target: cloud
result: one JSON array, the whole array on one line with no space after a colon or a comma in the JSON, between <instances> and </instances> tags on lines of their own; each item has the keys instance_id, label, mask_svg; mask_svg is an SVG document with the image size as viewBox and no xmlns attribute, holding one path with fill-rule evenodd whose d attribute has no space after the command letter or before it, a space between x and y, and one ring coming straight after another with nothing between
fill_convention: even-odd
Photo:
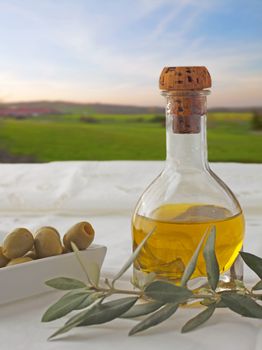
<instances>
[{"instance_id":1,"label":"cloud","mask_svg":"<svg viewBox=\"0 0 262 350\"><path fill-rule=\"evenodd\" d=\"M65 0L57 2L49 0L42 2L24 1L22 7L20 2L16 1L0 4L2 24L4 28L7 22L6 38L0 36L4 45L0 59L0 78L2 71L3 77L0 93L8 99L32 99L45 98L128 103L154 105L163 103L157 88L158 75L164 65L207 65L213 77L215 94L209 98L212 104L237 104L238 97L242 104L252 104L261 101L259 85L262 79L261 64L262 52L261 43L254 39L244 43L240 34L238 40L232 41L228 34L221 31L221 39L210 37L209 30L212 26L212 18L217 18L224 11L225 1L164 0L104 1L97 2L78 0L74 2ZM251 86L247 92L246 85ZM233 5L229 0L228 7Z\"/></svg>"}]
</instances>

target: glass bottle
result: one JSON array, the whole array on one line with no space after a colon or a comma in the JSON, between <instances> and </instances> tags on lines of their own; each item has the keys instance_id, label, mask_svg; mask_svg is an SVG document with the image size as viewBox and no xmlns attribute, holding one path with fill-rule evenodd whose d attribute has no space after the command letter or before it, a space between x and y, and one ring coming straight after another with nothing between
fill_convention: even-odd
<instances>
[{"instance_id":1,"label":"glass bottle","mask_svg":"<svg viewBox=\"0 0 262 350\"><path fill-rule=\"evenodd\" d=\"M230 284L236 279L241 280L243 276L242 264L238 256L243 244L244 232L244 220L241 208L233 193L219 177L210 169L207 158L206 125L206 96L211 92L205 89L211 87L211 80L208 70L204 67L165 67L162 72L160 78L160 88L167 101L166 108L166 161L163 171L149 186L138 201L132 220L133 250L154 227L156 229L145 245L134 263L134 283L139 285L139 280L145 279L143 275L153 272L160 278L179 283L185 268L206 230L212 226L216 226L216 251L221 277L221 285ZM195 271L192 277L194 283L202 282L206 275L204 256L200 253Z\"/></svg>"}]
</instances>

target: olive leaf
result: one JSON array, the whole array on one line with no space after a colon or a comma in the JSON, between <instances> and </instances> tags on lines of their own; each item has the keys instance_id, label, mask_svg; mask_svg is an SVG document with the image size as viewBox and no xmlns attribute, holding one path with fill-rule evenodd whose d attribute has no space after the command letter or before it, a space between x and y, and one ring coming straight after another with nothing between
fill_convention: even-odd
<instances>
[{"instance_id":1,"label":"olive leaf","mask_svg":"<svg viewBox=\"0 0 262 350\"><path fill-rule=\"evenodd\" d=\"M204 240L209 230L208 228L202 237L195 251L185 269L183 275L181 279L181 286L185 286L195 270L199 254Z\"/></svg>"},{"instance_id":2,"label":"olive leaf","mask_svg":"<svg viewBox=\"0 0 262 350\"><path fill-rule=\"evenodd\" d=\"M221 300L215 301L214 299L210 299L207 298L203 299L201 302L200 300L200 304L205 306L209 306L213 304L215 304L216 308L223 308L227 307Z\"/></svg>"},{"instance_id":3,"label":"olive leaf","mask_svg":"<svg viewBox=\"0 0 262 350\"><path fill-rule=\"evenodd\" d=\"M60 278L56 278L46 281L45 284L55 289L62 290L70 290L83 288L87 287L83 282L72 278L62 277L58 277Z\"/></svg>"},{"instance_id":4,"label":"olive leaf","mask_svg":"<svg viewBox=\"0 0 262 350\"><path fill-rule=\"evenodd\" d=\"M157 325L161 323L166 320L174 314L178 308L178 304L173 303L171 304L167 304L157 311L139 323L129 331L129 336L131 336L137 333Z\"/></svg>"},{"instance_id":5,"label":"olive leaf","mask_svg":"<svg viewBox=\"0 0 262 350\"><path fill-rule=\"evenodd\" d=\"M60 328L50 336L49 336L48 340L49 340L57 336L58 335L64 334L65 333L69 331L78 325L81 321L80 317L77 317L79 318L74 321L76 322L73 322L73 321L69 324L66 323L65 325ZM75 316L73 317L75 317L79 315L79 314ZM94 306L95 305L91 306L94 307Z\"/></svg>"},{"instance_id":6,"label":"olive leaf","mask_svg":"<svg viewBox=\"0 0 262 350\"><path fill-rule=\"evenodd\" d=\"M262 290L262 280L261 280L254 286L253 286L252 290Z\"/></svg>"},{"instance_id":7,"label":"olive leaf","mask_svg":"<svg viewBox=\"0 0 262 350\"><path fill-rule=\"evenodd\" d=\"M212 289L215 291L219 280L219 267L216 256L215 251L216 230L216 226L213 226L207 239L206 243L204 247L203 253L206 264L206 268L208 279L208 281Z\"/></svg>"},{"instance_id":8,"label":"olive leaf","mask_svg":"<svg viewBox=\"0 0 262 350\"><path fill-rule=\"evenodd\" d=\"M226 308L227 306L222 300L218 300L220 301L216 302L216 306L215 304L216 308Z\"/></svg>"},{"instance_id":9,"label":"olive leaf","mask_svg":"<svg viewBox=\"0 0 262 350\"><path fill-rule=\"evenodd\" d=\"M100 270L99 265L95 262L90 262L86 267L87 272L90 280L93 286L97 287L99 283L100 277Z\"/></svg>"},{"instance_id":10,"label":"olive leaf","mask_svg":"<svg viewBox=\"0 0 262 350\"><path fill-rule=\"evenodd\" d=\"M80 256L78 247L76 245L74 242L71 242L71 246L79 263L82 268L83 271L87 279L88 283L92 286L93 286L93 283L89 276L87 269Z\"/></svg>"},{"instance_id":11,"label":"olive leaf","mask_svg":"<svg viewBox=\"0 0 262 350\"><path fill-rule=\"evenodd\" d=\"M99 298L103 296L105 294L102 292L95 292L85 297L87 298L83 300L74 310L79 310L84 309L91 305L92 304Z\"/></svg>"},{"instance_id":12,"label":"olive leaf","mask_svg":"<svg viewBox=\"0 0 262 350\"><path fill-rule=\"evenodd\" d=\"M145 237L140 243L121 269L115 276L112 281L113 286L115 282L115 281L121 277L127 270L132 264L135 259L136 259L146 242L155 231L156 229L156 227L154 227Z\"/></svg>"},{"instance_id":13,"label":"olive leaf","mask_svg":"<svg viewBox=\"0 0 262 350\"><path fill-rule=\"evenodd\" d=\"M160 281L154 281L146 287L144 291L146 296L157 301L165 303L179 303L184 302L189 298L194 296L192 292L189 290L183 287L179 286L177 286L168 282Z\"/></svg>"},{"instance_id":14,"label":"olive leaf","mask_svg":"<svg viewBox=\"0 0 262 350\"><path fill-rule=\"evenodd\" d=\"M73 293L71 292L68 293L58 300L57 302L50 306L44 314L41 321L44 322L49 322L57 319L62 317L66 315L78 307L88 296L88 294L84 291L78 291Z\"/></svg>"},{"instance_id":15,"label":"olive leaf","mask_svg":"<svg viewBox=\"0 0 262 350\"><path fill-rule=\"evenodd\" d=\"M126 312L135 304L138 299L138 297L125 297L127 298L123 298L109 302L101 304L97 304L93 310L92 308L92 312L81 322L80 326L87 326L95 324L100 324L108 322L118 317L119 317Z\"/></svg>"},{"instance_id":16,"label":"olive leaf","mask_svg":"<svg viewBox=\"0 0 262 350\"><path fill-rule=\"evenodd\" d=\"M73 327L80 326L87 326L96 324L100 324L108 322L120 316L124 313L134 305L138 298L136 297L126 297L128 298L123 298L102 304L95 304L90 310L84 311L70 319L66 324L52 335L49 339L50 339L58 335L70 331Z\"/></svg>"},{"instance_id":17,"label":"olive leaf","mask_svg":"<svg viewBox=\"0 0 262 350\"><path fill-rule=\"evenodd\" d=\"M255 255L245 252L240 252L240 254L246 264L258 275L261 280L262 278L262 258L259 257Z\"/></svg>"},{"instance_id":18,"label":"olive leaf","mask_svg":"<svg viewBox=\"0 0 262 350\"><path fill-rule=\"evenodd\" d=\"M125 313L120 317L122 318L133 318L149 314L157 310L162 306L165 305L161 302L150 302L142 304L139 305L135 305L131 308Z\"/></svg>"},{"instance_id":19,"label":"olive leaf","mask_svg":"<svg viewBox=\"0 0 262 350\"><path fill-rule=\"evenodd\" d=\"M95 302L87 306L86 310L81 311L81 312L76 314L71 317L66 321L65 325L72 325L76 326L80 324L84 319L91 311L96 305L96 303ZM102 300L98 301L101 302L101 301Z\"/></svg>"},{"instance_id":20,"label":"olive leaf","mask_svg":"<svg viewBox=\"0 0 262 350\"><path fill-rule=\"evenodd\" d=\"M246 295L243 295L237 294L233 292L226 292L221 294L221 299L224 304L233 311L241 315L246 317L257 318L262 318L262 307L258 304L250 297Z\"/></svg>"},{"instance_id":21,"label":"olive leaf","mask_svg":"<svg viewBox=\"0 0 262 350\"><path fill-rule=\"evenodd\" d=\"M190 331L196 328L201 325L209 319L213 314L216 308L215 304L210 304L206 309L190 320L184 325L181 331L183 333L185 333Z\"/></svg>"},{"instance_id":22,"label":"olive leaf","mask_svg":"<svg viewBox=\"0 0 262 350\"><path fill-rule=\"evenodd\" d=\"M66 323L66 325L77 324L77 326L85 326L84 322L90 322L94 320L94 315L99 318L100 322L97 323L103 323L108 322L114 318L119 317L130 309L134 305L138 298L136 297L129 297L125 298L122 298L112 301L105 303L94 304L92 307L75 315L69 319ZM117 314L117 316L113 315ZM90 320L89 318L90 315ZM94 324L96 323L91 323Z\"/></svg>"}]
</instances>

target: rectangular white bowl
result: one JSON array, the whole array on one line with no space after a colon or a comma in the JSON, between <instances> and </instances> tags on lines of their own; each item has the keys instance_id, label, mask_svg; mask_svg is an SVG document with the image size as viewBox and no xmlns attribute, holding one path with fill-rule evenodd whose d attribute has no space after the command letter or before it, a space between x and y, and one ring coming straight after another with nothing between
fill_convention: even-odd
<instances>
[{"instance_id":1,"label":"rectangular white bowl","mask_svg":"<svg viewBox=\"0 0 262 350\"><path fill-rule=\"evenodd\" d=\"M1 268L0 271L0 304L2 304L21 299L46 292L50 292L52 289L45 285L45 281L57 277L70 277L86 281L85 275L74 253L68 253L57 256L54 256L20 264ZM96 245L94 244L85 250L79 252L82 260L87 267L89 263L93 262L97 263L99 267L101 267L106 253L106 247L101 245Z\"/></svg>"}]
</instances>

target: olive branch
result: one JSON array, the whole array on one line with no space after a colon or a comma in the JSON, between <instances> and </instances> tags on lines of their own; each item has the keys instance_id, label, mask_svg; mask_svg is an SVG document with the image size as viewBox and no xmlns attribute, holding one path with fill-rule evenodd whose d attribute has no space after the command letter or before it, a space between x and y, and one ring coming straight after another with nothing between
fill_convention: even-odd
<instances>
[{"instance_id":1,"label":"olive branch","mask_svg":"<svg viewBox=\"0 0 262 350\"><path fill-rule=\"evenodd\" d=\"M48 286L60 290L68 291L65 295L47 309L42 318L42 322L48 322L56 320L74 312L61 328L51 335L49 339L65 333L76 327L107 323L117 318L137 318L145 315L130 331L128 335L133 335L161 323L171 317L181 305L194 302L200 302L204 309L184 325L181 332L186 333L201 325L211 317L217 308L227 308L241 316L262 319L262 307L259 303L262 299L262 295L256 291L262 290L262 259L250 253L240 252L241 257L248 266L257 274L260 279L251 289L247 288L242 281L234 280L234 288L229 290L218 289L219 275L219 268L215 252L216 228L212 226L203 236L197 248L185 269L180 285L162 280L156 280L154 274L150 274L137 289L120 289L116 287L116 283L129 268L137 257L149 237L154 233L155 229L149 232L120 270L112 280L100 278L100 269L96 263L88 265L88 270L81 260L78 249L73 242L72 247L81 266L84 271L87 281L83 282L75 279L63 277L53 279L46 282ZM196 267L199 254L202 247L206 266L208 284L203 288L192 290L188 288L187 283L190 279ZM108 298L118 295L127 295L120 298L108 301Z\"/></svg>"}]
</instances>

